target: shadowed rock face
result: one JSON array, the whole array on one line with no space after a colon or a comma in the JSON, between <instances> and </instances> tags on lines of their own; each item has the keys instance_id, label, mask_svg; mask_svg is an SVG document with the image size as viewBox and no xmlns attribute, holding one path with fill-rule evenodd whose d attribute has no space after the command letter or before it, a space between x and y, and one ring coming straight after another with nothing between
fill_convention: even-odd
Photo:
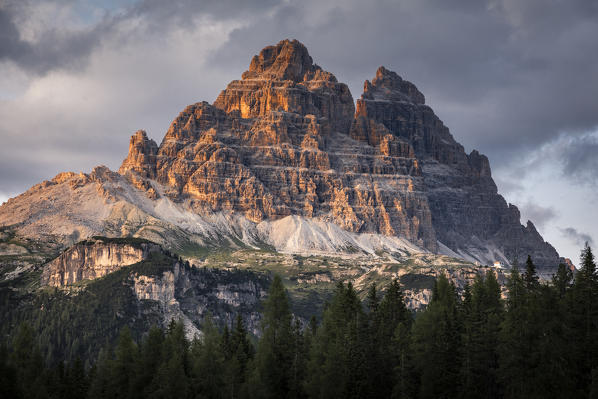
<instances>
[{"instance_id":1,"label":"shadowed rock face","mask_svg":"<svg viewBox=\"0 0 598 399\"><path fill-rule=\"evenodd\" d=\"M284 40L275 46L268 47L255 57L241 80L231 82L212 105L205 102L188 106L173 122L157 151L156 164L151 164L153 147L148 144L133 144L144 140L136 133L130 148L137 153L128 156L120 171L154 179L169 188L166 194L176 201L189 201L195 212L238 211L254 222L294 215L323 218L353 232L372 232L401 236L425 248L436 251L437 245L425 194L421 170L412 147L408 142L385 131L381 131L377 140L370 143L353 139L349 134L354 118L354 103L348 87L338 82L334 76L314 64L305 47L300 42ZM147 148L149 152L144 157L136 152ZM144 162L130 162L137 159Z\"/></svg>"},{"instance_id":2,"label":"shadowed rock face","mask_svg":"<svg viewBox=\"0 0 598 399\"><path fill-rule=\"evenodd\" d=\"M117 174L101 166L89 174L64 173L38 185L0 207L0 226L13 226L23 237L57 237L65 243L97 234L123 236L135 234L157 241L184 240L190 232L204 234L197 217L214 219L219 231L232 231L241 240L253 245L243 234L246 221L273 223L286 217L333 223L352 233L375 233L403 238L421 248L484 263L497 260L507 264L531 255L541 271L553 271L559 256L551 245L544 242L531 222L523 227L518 210L497 193L487 158L474 150L468 155L426 103L424 96L413 84L381 66L371 81L365 81L364 92L355 104L347 86L315 64L305 47L295 40L286 40L262 50L251 62L241 79L230 83L213 104L202 102L190 105L175 118L159 146L141 130L132 136L128 154ZM299 250L313 251L313 247L300 248L299 242L313 242L321 239L310 229L269 237L270 241ZM333 241L338 241L339 232L324 223L322 232ZM174 233L162 240L161 230ZM228 222L244 219L240 226ZM220 220L213 215L229 215Z\"/></svg>"},{"instance_id":3,"label":"shadowed rock face","mask_svg":"<svg viewBox=\"0 0 598 399\"><path fill-rule=\"evenodd\" d=\"M468 156L460 144L456 142L442 122L424 102L424 97L414 85L401 79L397 74L380 67L371 83L366 80L363 95L357 102L355 122L351 131L352 137L374 144L380 140L381 132L405 139L413 146L417 158L420 162L428 204L432 215L432 223L437 239L459 254L487 253L486 258L500 260L509 263L515 259L524 260L529 253L537 264L550 268L557 265L559 258L555 249L543 240L530 221L525 227L520 224L520 213L514 205L508 204L497 192L487 157L474 150Z\"/></svg>"},{"instance_id":4,"label":"shadowed rock face","mask_svg":"<svg viewBox=\"0 0 598 399\"><path fill-rule=\"evenodd\" d=\"M487 158L475 151L468 155L425 101L424 95L411 83L383 67L378 69L374 78L364 83L364 92L354 108L350 90L332 75L314 64L305 47L297 41L286 40L264 49L252 59L249 70L243 73L242 79L231 82L212 105L205 102L189 106L174 120L158 149L153 163L155 149L145 136L137 133L131 141L131 152L119 172L156 180L169 188L167 195L176 201L190 201L195 212L202 213L224 210L238 211L254 222L292 215L322 218L353 232L371 232L401 236L433 252L439 251L438 240L459 255L474 254L473 259L493 259L505 262L531 254L541 266L552 267L558 262L558 255L552 246L544 242L531 223L520 225L518 209L498 195Z\"/></svg>"}]
</instances>

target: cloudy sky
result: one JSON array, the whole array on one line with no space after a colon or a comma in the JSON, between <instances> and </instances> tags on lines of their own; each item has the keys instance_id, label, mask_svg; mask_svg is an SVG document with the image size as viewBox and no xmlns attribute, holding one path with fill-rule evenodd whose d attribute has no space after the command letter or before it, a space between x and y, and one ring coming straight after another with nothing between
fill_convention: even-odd
<instances>
[{"instance_id":1,"label":"cloudy sky","mask_svg":"<svg viewBox=\"0 0 598 399\"><path fill-rule=\"evenodd\" d=\"M101 163L116 170L127 152L129 136L137 129L144 129L159 143L172 119L187 105L202 100L212 102L229 81L238 78L261 48L285 38L296 38L306 45L315 61L350 86L354 99L360 95L364 79L370 79L381 64L414 82L466 151L477 149L489 156L499 191L521 209L523 222L530 218L547 240L577 264L582 243L598 244L598 19L597 0L331 0L245 0L169 1L155 0L69 1L0 0L0 202L63 170L86 171Z\"/></svg>"}]
</instances>

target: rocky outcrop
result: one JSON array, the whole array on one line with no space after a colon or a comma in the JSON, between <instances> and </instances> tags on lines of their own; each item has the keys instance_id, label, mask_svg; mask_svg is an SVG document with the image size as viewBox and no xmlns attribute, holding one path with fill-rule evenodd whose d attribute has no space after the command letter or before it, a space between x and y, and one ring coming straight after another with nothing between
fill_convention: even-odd
<instances>
[{"instance_id":1,"label":"rocky outcrop","mask_svg":"<svg viewBox=\"0 0 598 399\"><path fill-rule=\"evenodd\" d=\"M106 239L99 238L84 241L70 248L44 266L42 277L42 284L58 287L64 287L85 280L90 280L104 276L121 268L144 260L153 252L162 251L158 245L148 242L127 243L126 240L116 240L106 241Z\"/></svg>"},{"instance_id":2,"label":"rocky outcrop","mask_svg":"<svg viewBox=\"0 0 598 399\"><path fill-rule=\"evenodd\" d=\"M433 228L439 241L461 256L488 264L495 259L510 265L515 260L523 261L528 253L541 268L551 270L558 264L559 258L555 249L543 240L530 221L526 226L521 226L519 210L513 205L509 204L497 192L497 188L492 178L488 158L474 150L468 155L430 108L424 104L424 97L412 84L403 80L395 73L380 67L371 83L366 81L363 95L357 102L356 118L352 133L353 137L373 143L377 142L382 132L407 140L412 146L421 165L427 200L431 211Z\"/></svg>"},{"instance_id":3,"label":"rocky outcrop","mask_svg":"<svg viewBox=\"0 0 598 399\"><path fill-rule=\"evenodd\" d=\"M0 226L12 226L23 236L36 236L65 243L96 234L115 236L140 236L165 244L174 249L212 241L221 242L223 236L255 246L260 240L276 247L305 252L316 248L355 249L374 254L373 242L382 243L385 239L370 240L371 235L380 235L413 243L417 250L446 254L485 264L499 261L508 264L531 255L541 271L555 270L559 255L538 233L531 222L521 226L519 211L498 194L487 157L474 150L468 155L428 105L418 87L381 66L355 104L347 86L313 62L305 46L294 40L286 40L265 48L255 56L241 78L230 83L213 104L202 102L187 106L173 121L159 146L140 130L130 140L129 153L117 174L101 166L86 174L65 173L38 185L0 207ZM333 245L313 244L323 237ZM332 225L352 234L346 236ZM357 248L344 244L357 241ZM280 228L289 235L280 237ZM310 244L301 249L299 243Z\"/></svg>"},{"instance_id":4,"label":"rocky outcrop","mask_svg":"<svg viewBox=\"0 0 598 399\"><path fill-rule=\"evenodd\" d=\"M330 221L352 232L363 233L367 232L401 236L422 247L433 251L438 248L425 195L421 170L412 147L408 142L392 135L380 125L380 137L370 142L355 141L349 136L354 114L353 99L346 85L338 82L334 76L314 64L305 47L299 42L286 40L265 49L254 58L241 80L231 82L212 105L205 102L189 106L174 120L157 151L156 164L130 164L133 159L151 160L151 152L141 157L137 150L148 147L131 145L133 153L124 161L121 171L139 171L138 176L153 179L167 188L165 195L177 202L188 201L193 211L203 215L220 211L240 212L254 223L296 215ZM136 133L131 143L138 140Z\"/></svg>"},{"instance_id":5,"label":"rocky outcrop","mask_svg":"<svg viewBox=\"0 0 598 399\"><path fill-rule=\"evenodd\" d=\"M249 331L256 335L259 335L260 303L265 296L269 280L266 276L237 270L222 270L199 267L193 267L173 259L172 266L158 274L149 274L135 273L131 274L132 288L138 301L142 304L149 301L154 303L158 306L157 313L161 316L162 324L166 328L172 319L183 321L188 338L192 338L196 335L200 335L200 327L209 313L218 324L232 326L237 314L241 315Z\"/></svg>"}]
</instances>

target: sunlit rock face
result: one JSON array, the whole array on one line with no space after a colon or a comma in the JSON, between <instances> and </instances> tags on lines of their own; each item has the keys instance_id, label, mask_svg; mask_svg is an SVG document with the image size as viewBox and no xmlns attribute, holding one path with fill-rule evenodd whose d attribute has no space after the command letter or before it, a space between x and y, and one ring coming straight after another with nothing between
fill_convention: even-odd
<instances>
[{"instance_id":1,"label":"sunlit rock face","mask_svg":"<svg viewBox=\"0 0 598 399\"><path fill-rule=\"evenodd\" d=\"M44 267L42 277L42 284L58 287L62 287L86 280L91 280L102 277L121 268L144 260L153 252L162 251L158 245L150 243L129 244L104 242L103 240L87 240L68 249Z\"/></svg>"},{"instance_id":2,"label":"sunlit rock face","mask_svg":"<svg viewBox=\"0 0 598 399\"><path fill-rule=\"evenodd\" d=\"M363 93L355 105L348 87L314 63L305 46L294 40L285 40L265 48L251 60L248 70L224 89L213 104L202 102L187 106L173 121L159 146L140 130L130 140L129 152L117 174L101 166L89 174L66 173L38 185L0 207L0 226L13 226L22 236L51 236L63 244L95 234L115 236L137 235L176 248L178 239L194 233L203 244L214 236L213 220L219 233L236 235L234 239L253 244L256 239L271 243L286 243L300 231L285 228L289 235L281 238L275 222L301 220L292 226L326 226L326 233L336 242L343 232L377 234L376 243L386 237L405 239L422 251L441 253L487 264L499 261L507 265L531 255L541 271L555 270L559 255L538 233L531 222L521 226L519 210L498 194L487 157L474 150L468 155L428 105L418 87L381 66L371 81L365 81ZM283 245L297 251L310 251L315 242L305 239L312 246Z\"/></svg>"},{"instance_id":3,"label":"sunlit rock face","mask_svg":"<svg viewBox=\"0 0 598 399\"><path fill-rule=\"evenodd\" d=\"M147 144L136 145L138 133L132 140L131 149L136 152L128 156L121 169L154 179L169 188L167 195L176 201L189 200L195 212L236 211L255 222L297 215L330 221L352 232L370 232L401 236L429 250L437 250L437 245L420 168L413 149L409 142L380 130L380 138L371 142L353 139L350 134L355 108L348 86L338 82L333 75L314 64L305 47L300 42L285 40L274 46L267 47L254 57L241 80L231 82L212 105L205 102L188 106L173 122L158 149L155 165L147 162L153 157L153 147ZM147 156L141 156L138 151L148 149Z\"/></svg>"}]
</instances>

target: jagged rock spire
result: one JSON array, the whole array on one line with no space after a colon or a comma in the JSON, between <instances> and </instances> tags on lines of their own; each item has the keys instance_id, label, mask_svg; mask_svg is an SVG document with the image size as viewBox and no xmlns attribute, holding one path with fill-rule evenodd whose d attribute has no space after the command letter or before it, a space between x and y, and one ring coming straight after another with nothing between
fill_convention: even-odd
<instances>
[{"instance_id":1,"label":"jagged rock spire","mask_svg":"<svg viewBox=\"0 0 598 399\"><path fill-rule=\"evenodd\" d=\"M325 71L314 63L305 46L296 40L284 40L273 46L268 46L252 59L248 71L244 72L241 79L232 82L223 90L214 103L215 107L222 109L228 113L239 112L242 118L264 117L272 112L281 111L303 115L314 115L323 128L321 132L339 131L347 133L350 127L354 111L353 99L347 85L338 82L332 73Z\"/></svg>"},{"instance_id":2,"label":"jagged rock spire","mask_svg":"<svg viewBox=\"0 0 598 399\"><path fill-rule=\"evenodd\" d=\"M155 141L147 137L147 133L143 130L139 130L130 138L129 151L127 156L119 169L119 174L124 174L128 171L133 171L144 177L154 178L156 171L156 158L158 147Z\"/></svg>"},{"instance_id":3,"label":"jagged rock spire","mask_svg":"<svg viewBox=\"0 0 598 399\"><path fill-rule=\"evenodd\" d=\"M243 79L260 79L287 80L298 82L306 80L318 70L322 69L315 65L314 66L312 58L309 54L307 49L303 44L296 40L290 40L286 39L273 46L266 47L257 55L252 58L248 71L244 72L242 76ZM332 74L328 75L335 80Z\"/></svg>"}]
</instances>

